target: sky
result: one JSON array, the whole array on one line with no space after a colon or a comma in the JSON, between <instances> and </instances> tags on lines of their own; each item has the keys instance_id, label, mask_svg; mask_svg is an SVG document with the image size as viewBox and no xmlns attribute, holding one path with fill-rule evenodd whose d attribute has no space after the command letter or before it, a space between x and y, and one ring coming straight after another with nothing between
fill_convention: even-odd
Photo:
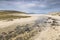
<instances>
[{"instance_id":1,"label":"sky","mask_svg":"<svg viewBox=\"0 0 60 40\"><path fill-rule=\"evenodd\" d=\"M0 10L13 10L25 12L30 13L44 13L55 12L59 12L60 10L60 0L0 0Z\"/></svg>"}]
</instances>

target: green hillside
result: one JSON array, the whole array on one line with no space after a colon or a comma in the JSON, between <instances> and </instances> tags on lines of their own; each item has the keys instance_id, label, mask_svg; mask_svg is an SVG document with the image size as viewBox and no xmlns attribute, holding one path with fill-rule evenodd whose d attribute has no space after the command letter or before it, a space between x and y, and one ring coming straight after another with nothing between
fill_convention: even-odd
<instances>
[{"instance_id":1,"label":"green hillside","mask_svg":"<svg viewBox=\"0 0 60 40\"><path fill-rule=\"evenodd\" d=\"M20 14L24 14L24 12L17 11L11 10L0 10L0 14L17 14L15 13Z\"/></svg>"},{"instance_id":2,"label":"green hillside","mask_svg":"<svg viewBox=\"0 0 60 40\"><path fill-rule=\"evenodd\" d=\"M0 13L0 20L11 19L23 18L31 17L29 16L21 16L23 15L17 16L20 14L25 14L27 13L17 11L7 10L1 10ZM16 14L17 15L12 15L12 14Z\"/></svg>"}]
</instances>

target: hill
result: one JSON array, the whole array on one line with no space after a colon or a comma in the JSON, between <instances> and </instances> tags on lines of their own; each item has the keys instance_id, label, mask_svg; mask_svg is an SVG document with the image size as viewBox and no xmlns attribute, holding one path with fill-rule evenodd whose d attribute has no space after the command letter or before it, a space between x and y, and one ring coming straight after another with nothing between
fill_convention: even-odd
<instances>
[{"instance_id":1,"label":"hill","mask_svg":"<svg viewBox=\"0 0 60 40\"><path fill-rule=\"evenodd\" d=\"M20 14L24 14L24 12L17 11L11 10L0 10L0 14L17 14L15 13Z\"/></svg>"},{"instance_id":2,"label":"hill","mask_svg":"<svg viewBox=\"0 0 60 40\"><path fill-rule=\"evenodd\" d=\"M13 15L13 16L18 16L19 15L19 16L22 16L21 19L19 18L18 19L15 19L13 18L14 20L13 21L0 21L0 40L3 40L4 39L4 40L60 40L60 16L58 16L59 14L57 14L55 15L55 12L54 15L51 14L51 15L50 14L46 15L46 14L27 14L27 15L23 15L23 16L18 14L18 15ZM22 18L23 16L27 16L28 17ZM30 16L29 18L28 16ZM8 18L9 18L9 17ZM12 18L12 17L11 17ZM7 18L6 19L7 19Z\"/></svg>"},{"instance_id":3,"label":"hill","mask_svg":"<svg viewBox=\"0 0 60 40\"><path fill-rule=\"evenodd\" d=\"M26 18L31 16L26 16L25 17L26 13L17 11L11 10L0 10L0 20L11 19L22 18ZM21 15L24 14L24 16Z\"/></svg>"},{"instance_id":4,"label":"hill","mask_svg":"<svg viewBox=\"0 0 60 40\"><path fill-rule=\"evenodd\" d=\"M60 12L50 12L49 14L51 15L60 16Z\"/></svg>"}]
</instances>

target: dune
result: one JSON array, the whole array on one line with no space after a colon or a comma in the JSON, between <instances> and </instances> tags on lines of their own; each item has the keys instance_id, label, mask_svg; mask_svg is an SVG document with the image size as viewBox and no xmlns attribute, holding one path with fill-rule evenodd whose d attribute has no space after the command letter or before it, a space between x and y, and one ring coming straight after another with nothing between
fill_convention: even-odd
<instances>
[{"instance_id":1,"label":"dune","mask_svg":"<svg viewBox=\"0 0 60 40\"><path fill-rule=\"evenodd\" d=\"M33 40L60 40L60 26L49 26L49 23L48 22L46 26L47 28L46 27L44 31L42 28L43 31L38 33L34 38L33 36ZM55 20L59 23L57 24L60 24L60 16L54 16L50 15L46 15L44 16L50 17L54 19L57 19ZM51 22L50 19L49 21ZM47 26L47 25L48 25L48 26Z\"/></svg>"},{"instance_id":2,"label":"dune","mask_svg":"<svg viewBox=\"0 0 60 40\"><path fill-rule=\"evenodd\" d=\"M43 14L25 14L27 15L23 14L21 14L17 16L23 15L21 16L30 16L32 17L25 18L13 19L13 21L9 21L3 20L0 21L0 32L4 31L5 29L5 31L14 29L15 26L20 25L24 25L29 24L30 27L31 25L34 27L31 27L35 30L34 26L35 27L36 27L37 32L38 31L37 35L36 33L35 36L31 37L31 40L60 40L60 16L56 16ZM40 25L38 27L35 25ZM16 37L13 39L14 40ZM13 15L14 15L14 14L13 13ZM33 24L34 25L32 25L32 24ZM40 32L40 30L41 30L41 31ZM17 35L17 37L18 37L18 36Z\"/></svg>"}]
</instances>

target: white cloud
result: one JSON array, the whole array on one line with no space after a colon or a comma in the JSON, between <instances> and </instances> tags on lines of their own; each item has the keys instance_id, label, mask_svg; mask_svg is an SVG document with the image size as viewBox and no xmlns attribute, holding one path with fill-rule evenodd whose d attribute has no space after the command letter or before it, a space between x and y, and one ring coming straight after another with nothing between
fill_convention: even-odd
<instances>
[{"instance_id":1,"label":"white cloud","mask_svg":"<svg viewBox=\"0 0 60 40\"><path fill-rule=\"evenodd\" d=\"M36 4L34 3L30 3L20 2L16 2L12 4L18 7L28 8L36 6Z\"/></svg>"},{"instance_id":2,"label":"white cloud","mask_svg":"<svg viewBox=\"0 0 60 40\"><path fill-rule=\"evenodd\" d=\"M44 4L40 4L39 7L44 8L45 8L49 5Z\"/></svg>"},{"instance_id":3,"label":"white cloud","mask_svg":"<svg viewBox=\"0 0 60 40\"><path fill-rule=\"evenodd\" d=\"M34 4L30 3L27 3L29 4L23 4L24 7L33 7L37 5L33 3Z\"/></svg>"},{"instance_id":4,"label":"white cloud","mask_svg":"<svg viewBox=\"0 0 60 40\"><path fill-rule=\"evenodd\" d=\"M2 9L6 8L4 9L15 9L20 10L26 12L43 12L39 10L47 10L45 9L49 10L50 7L50 9L57 8L57 5L55 7L55 4L59 4L58 5L60 4L60 1L52 0L44 0L36 1L32 1L30 0L29 2L27 1L13 1L15 2L11 1L4 1L0 2L0 10L2 7ZM58 6L58 7L59 7L60 6Z\"/></svg>"}]
</instances>

